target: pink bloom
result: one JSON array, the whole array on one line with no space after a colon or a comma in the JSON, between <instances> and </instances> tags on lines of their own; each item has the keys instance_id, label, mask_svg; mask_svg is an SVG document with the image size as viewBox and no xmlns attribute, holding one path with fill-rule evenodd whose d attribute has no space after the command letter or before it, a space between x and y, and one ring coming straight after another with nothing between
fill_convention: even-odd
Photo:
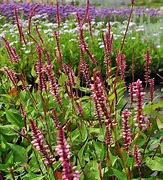
<instances>
[{"instance_id":1,"label":"pink bloom","mask_svg":"<svg viewBox=\"0 0 163 180\"><path fill-rule=\"evenodd\" d=\"M81 60L80 65L80 71L84 77L86 82L86 84L89 88L90 84L90 78L89 65L83 60Z\"/></svg>"},{"instance_id":2,"label":"pink bloom","mask_svg":"<svg viewBox=\"0 0 163 180\"><path fill-rule=\"evenodd\" d=\"M95 107L96 115L98 119L100 124L101 124L101 120L103 116L104 112L103 111L104 107L106 107L107 101L104 88L103 83L101 79L100 72L98 71L94 71L93 78L94 82L95 83L91 84L91 89L92 95L94 102Z\"/></svg>"},{"instance_id":3,"label":"pink bloom","mask_svg":"<svg viewBox=\"0 0 163 180\"><path fill-rule=\"evenodd\" d=\"M36 48L38 55L38 61L36 63L36 72L38 76L39 80L38 86L40 91L42 91L40 92L46 91L47 87L46 86L46 82L45 73L42 63L42 50L40 46L37 46L37 50Z\"/></svg>"},{"instance_id":4,"label":"pink bloom","mask_svg":"<svg viewBox=\"0 0 163 180\"><path fill-rule=\"evenodd\" d=\"M137 109L136 107L137 113L135 118L136 122L137 120L138 126L140 129L140 130L144 130L147 129L149 123L148 118L145 117L143 113L143 105L145 92L143 92L142 81L141 82L138 78L137 82L135 82L131 85L133 85L133 96L136 101L137 105Z\"/></svg>"},{"instance_id":5,"label":"pink bloom","mask_svg":"<svg viewBox=\"0 0 163 180\"><path fill-rule=\"evenodd\" d=\"M78 180L79 178L79 174L78 172L74 172L73 168L70 162L70 156L71 158L69 146L66 140L65 136L64 131L61 125L58 127L57 144L56 148L56 152L60 157L59 161L60 160L61 161L63 169L62 178L64 180Z\"/></svg>"},{"instance_id":6,"label":"pink bloom","mask_svg":"<svg viewBox=\"0 0 163 180\"><path fill-rule=\"evenodd\" d=\"M50 61L47 66L45 68L46 73L48 77L48 80L50 84L50 93L55 97L56 101L60 106L61 104L61 99L59 95L59 90L57 82L53 74L53 66Z\"/></svg>"},{"instance_id":7,"label":"pink bloom","mask_svg":"<svg viewBox=\"0 0 163 180\"><path fill-rule=\"evenodd\" d=\"M32 143L36 150L40 152L42 154L43 158L45 164L49 166L55 163L55 159L54 159L52 154L50 152L47 145L46 145L43 134L42 133L38 128L34 121L32 120L30 120L30 126L32 133L32 139L33 139L31 143Z\"/></svg>"},{"instance_id":8,"label":"pink bloom","mask_svg":"<svg viewBox=\"0 0 163 180\"><path fill-rule=\"evenodd\" d=\"M121 76L122 79L125 80L125 76L126 64L126 58L124 54L120 53L119 53L116 59L117 65L117 71L120 72Z\"/></svg>"},{"instance_id":9,"label":"pink bloom","mask_svg":"<svg viewBox=\"0 0 163 180\"><path fill-rule=\"evenodd\" d=\"M141 154L138 148L138 145L135 145L134 148L134 157L136 165L136 166L140 168L141 166Z\"/></svg>"},{"instance_id":10,"label":"pink bloom","mask_svg":"<svg viewBox=\"0 0 163 180\"><path fill-rule=\"evenodd\" d=\"M132 138L129 124L128 120L131 114L128 109L125 109L122 113L122 131L123 129L122 134L123 140L125 149L126 149L127 152L129 148L129 147L132 142Z\"/></svg>"},{"instance_id":11,"label":"pink bloom","mask_svg":"<svg viewBox=\"0 0 163 180\"><path fill-rule=\"evenodd\" d=\"M111 120L110 113L107 107L107 100L104 87L103 84L99 71L94 71L93 78L94 82L95 83L91 84L91 89L92 95L94 102L96 115L99 121L100 125L102 125L101 119L105 119L106 132L105 133L105 142L107 145L110 144L111 140L111 127L113 127L113 122Z\"/></svg>"}]
</instances>

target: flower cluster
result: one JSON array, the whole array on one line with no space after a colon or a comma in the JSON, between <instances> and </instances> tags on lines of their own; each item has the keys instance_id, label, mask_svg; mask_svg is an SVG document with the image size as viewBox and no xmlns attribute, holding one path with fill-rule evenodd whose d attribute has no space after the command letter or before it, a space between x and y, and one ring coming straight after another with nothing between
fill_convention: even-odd
<instances>
[{"instance_id":1,"label":"flower cluster","mask_svg":"<svg viewBox=\"0 0 163 180\"><path fill-rule=\"evenodd\" d=\"M94 82L95 83L91 84L91 89L92 95L94 102L96 113L96 115L98 119L100 124L101 124L101 119L103 116L103 111L104 107L106 108L107 101L104 88L103 83L101 79L100 72L98 71L94 71L93 78Z\"/></svg>"},{"instance_id":2,"label":"flower cluster","mask_svg":"<svg viewBox=\"0 0 163 180\"><path fill-rule=\"evenodd\" d=\"M36 51L37 49L38 57L38 61L36 63L36 72L38 76L39 81L38 84L39 89L41 92L46 91L47 87L46 86L46 82L45 73L42 62L42 50L40 46L37 46Z\"/></svg>"},{"instance_id":3,"label":"flower cluster","mask_svg":"<svg viewBox=\"0 0 163 180\"><path fill-rule=\"evenodd\" d=\"M111 141L111 127L113 127L113 122L111 121L110 112L107 107L107 100L104 88L103 83L101 79L100 72L96 70L95 69L93 76L94 83L92 84L91 85L91 89L92 95L94 102L95 107L96 115L99 121L100 125L102 125L101 119L102 120L104 117L105 121L106 128L105 137L105 141L106 145L109 145Z\"/></svg>"},{"instance_id":4,"label":"flower cluster","mask_svg":"<svg viewBox=\"0 0 163 180\"><path fill-rule=\"evenodd\" d=\"M91 82L90 78L89 65L85 62L87 61L81 60L80 63L80 71L84 77L86 82L86 84L89 88Z\"/></svg>"},{"instance_id":5,"label":"flower cluster","mask_svg":"<svg viewBox=\"0 0 163 180\"><path fill-rule=\"evenodd\" d=\"M47 57L48 63L45 67L45 70L48 77L48 80L50 84L50 93L55 97L56 101L60 106L61 104L61 99L59 95L59 90L57 82L53 74L53 66L47 53Z\"/></svg>"},{"instance_id":6,"label":"flower cluster","mask_svg":"<svg viewBox=\"0 0 163 180\"><path fill-rule=\"evenodd\" d=\"M73 96L73 87L74 87L76 83L75 82L75 75L72 69L68 65L64 64L63 65L63 70L68 79L68 82L65 83L66 90L70 98L74 97Z\"/></svg>"},{"instance_id":7,"label":"flower cluster","mask_svg":"<svg viewBox=\"0 0 163 180\"><path fill-rule=\"evenodd\" d=\"M134 148L134 157L136 165L136 166L140 168L141 166L141 154L138 148L138 145L135 145Z\"/></svg>"},{"instance_id":8,"label":"flower cluster","mask_svg":"<svg viewBox=\"0 0 163 180\"><path fill-rule=\"evenodd\" d=\"M70 156L71 158L69 146L66 140L65 136L64 131L61 125L58 128L57 142L56 151L59 156L60 156L60 160L62 164L63 170L62 175L62 179L65 180L78 180L79 178L79 174L78 172L74 172L73 168L70 162Z\"/></svg>"},{"instance_id":9,"label":"flower cluster","mask_svg":"<svg viewBox=\"0 0 163 180\"><path fill-rule=\"evenodd\" d=\"M127 152L129 148L129 147L132 142L132 138L130 129L129 122L128 120L131 114L128 109L125 109L122 113L122 131L123 129L122 134L124 144L124 148L125 148Z\"/></svg>"},{"instance_id":10,"label":"flower cluster","mask_svg":"<svg viewBox=\"0 0 163 180\"><path fill-rule=\"evenodd\" d=\"M45 164L49 166L55 163L55 159L54 159L52 154L50 152L48 148L48 146L45 142L44 137L42 133L38 128L34 121L32 120L30 120L30 126L32 133L32 139L33 139L31 143L32 143L36 150L40 152L42 154L43 158Z\"/></svg>"},{"instance_id":11,"label":"flower cluster","mask_svg":"<svg viewBox=\"0 0 163 180\"><path fill-rule=\"evenodd\" d=\"M121 76L121 77L124 81L125 78L125 74L126 64L126 59L124 54L121 53L120 52L116 58L117 67L117 71L120 72Z\"/></svg>"},{"instance_id":12,"label":"flower cluster","mask_svg":"<svg viewBox=\"0 0 163 180\"><path fill-rule=\"evenodd\" d=\"M147 129L147 128L149 124L148 118L144 116L143 111L143 105L145 92L143 92L142 81L141 82L138 78L138 80L132 84L133 88L133 96L136 101L137 105L136 111L137 113L135 119L138 124L138 127L141 129L139 130L143 130Z\"/></svg>"}]
</instances>

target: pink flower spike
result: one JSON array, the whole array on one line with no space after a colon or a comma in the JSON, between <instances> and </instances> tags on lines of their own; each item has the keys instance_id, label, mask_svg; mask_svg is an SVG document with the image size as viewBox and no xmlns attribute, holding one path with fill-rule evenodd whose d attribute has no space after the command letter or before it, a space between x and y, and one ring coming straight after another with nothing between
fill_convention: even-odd
<instances>
[{"instance_id":1,"label":"pink flower spike","mask_svg":"<svg viewBox=\"0 0 163 180\"><path fill-rule=\"evenodd\" d=\"M38 76L39 81L38 83L38 87L41 92L46 91L47 88L46 85L45 71L42 63L42 50L40 46L38 44L36 49L38 54L38 61L36 63L36 72Z\"/></svg>"},{"instance_id":2,"label":"pink flower spike","mask_svg":"<svg viewBox=\"0 0 163 180\"><path fill-rule=\"evenodd\" d=\"M50 84L50 93L53 94L51 95L55 97L56 101L58 104L59 105L61 105L61 99L59 95L59 90L58 85L53 73L53 66L50 60L50 58L48 62L48 63L45 68L46 73L48 77L48 80Z\"/></svg>"},{"instance_id":3,"label":"pink flower spike","mask_svg":"<svg viewBox=\"0 0 163 180\"><path fill-rule=\"evenodd\" d=\"M69 146L66 140L65 136L64 131L61 125L59 126L58 127L57 144L56 149L56 153L60 156L60 160L62 164L63 169L62 178L64 180L79 180L79 174L78 172L74 172L73 168L70 162L70 151Z\"/></svg>"},{"instance_id":4,"label":"pink flower spike","mask_svg":"<svg viewBox=\"0 0 163 180\"><path fill-rule=\"evenodd\" d=\"M148 118L144 116L143 112L143 108L144 98L145 92L143 92L142 81L139 80L139 78L136 82L132 83L133 89L133 94L134 100L135 100L137 104L136 113L135 119L137 123L139 128L141 129L139 130L146 130L149 124L149 122Z\"/></svg>"},{"instance_id":5,"label":"pink flower spike","mask_svg":"<svg viewBox=\"0 0 163 180\"><path fill-rule=\"evenodd\" d=\"M50 152L46 143L45 142L44 137L42 133L38 128L34 121L32 120L30 120L30 128L32 132L32 139L33 139L31 143L32 143L36 150L40 152L42 154L44 163L49 166L53 165L55 162L55 160L53 156Z\"/></svg>"},{"instance_id":6,"label":"pink flower spike","mask_svg":"<svg viewBox=\"0 0 163 180\"><path fill-rule=\"evenodd\" d=\"M120 53L119 53L116 59L117 65L117 70L120 74L122 79L125 80L125 76L126 64L126 58L124 54Z\"/></svg>"},{"instance_id":7,"label":"pink flower spike","mask_svg":"<svg viewBox=\"0 0 163 180\"><path fill-rule=\"evenodd\" d=\"M138 148L138 145L135 145L134 148L134 157L136 165L136 166L140 168L141 166L141 154Z\"/></svg>"},{"instance_id":8,"label":"pink flower spike","mask_svg":"<svg viewBox=\"0 0 163 180\"><path fill-rule=\"evenodd\" d=\"M132 138L130 129L129 122L128 120L131 114L128 109L125 109L122 113L122 131L123 129L122 134L124 144L124 148L125 148L127 152L129 148L129 147L132 142Z\"/></svg>"}]
</instances>

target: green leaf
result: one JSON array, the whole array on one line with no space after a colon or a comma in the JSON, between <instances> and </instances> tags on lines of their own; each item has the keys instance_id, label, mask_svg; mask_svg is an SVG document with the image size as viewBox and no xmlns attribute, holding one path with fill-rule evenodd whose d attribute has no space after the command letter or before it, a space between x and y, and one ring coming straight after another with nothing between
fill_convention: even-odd
<instances>
[{"instance_id":1,"label":"green leaf","mask_svg":"<svg viewBox=\"0 0 163 180\"><path fill-rule=\"evenodd\" d=\"M163 171L163 158L158 157L154 157L156 158L154 159L147 157L146 162L146 164L151 170L156 171Z\"/></svg>"},{"instance_id":2,"label":"green leaf","mask_svg":"<svg viewBox=\"0 0 163 180\"><path fill-rule=\"evenodd\" d=\"M98 163L95 161L89 161L86 165L84 169L86 175L86 179L93 180L93 179L96 180L100 180L99 170L98 167Z\"/></svg>"},{"instance_id":3,"label":"green leaf","mask_svg":"<svg viewBox=\"0 0 163 180\"><path fill-rule=\"evenodd\" d=\"M86 141L86 140L88 136L87 128L82 122L81 129L82 142Z\"/></svg>"},{"instance_id":4,"label":"green leaf","mask_svg":"<svg viewBox=\"0 0 163 180\"><path fill-rule=\"evenodd\" d=\"M8 136L13 136L17 134L14 132L14 129L16 129L16 126L14 125L2 125L4 126L0 125L0 134Z\"/></svg>"},{"instance_id":5,"label":"green leaf","mask_svg":"<svg viewBox=\"0 0 163 180\"><path fill-rule=\"evenodd\" d=\"M28 175L23 176L23 180L30 180L28 179L36 180L40 180L44 179L44 176L38 175L31 173L26 174Z\"/></svg>"},{"instance_id":6,"label":"green leaf","mask_svg":"<svg viewBox=\"0 0 163 180\"><path fill-rule=\"evenodd\" d=\"M95 142L93 143L96 151L97 156L99 160L103 160L105 156L105 151L104 144L100 142Z\"/></svg>"},{"instance_id":7,"label":"green leaf","mask_svg":"<svg viewBox=\"0 0 163 180\"><path fill-rule=\"evenodd\" d=\"M14 125L19 126L17 127L22 128L24 124L22 118L17 112L12 112L11 110L9 111L4 112L6 113L6 117L9 122Z\"/></svg>"},{"instance_id":8,"label":"green leaf","mask_svg":"<svg viewBox=\"0 0 163 180\"><path fill-rule=\"evenodd\" d=\"M7 143L8 144L10 148L13 153L14 161L17 162L25 162L27 160L27 156L26 149L23 147L15 144Z\"/></svg>"},{"instance_id":9,"label":"green leaf","mask_svg":"<svg viewBox=\"0 0 163 180\"><path fill-rule=\"evenodd\" d=\"M36 73L34 65L31 70L31 75L34 77L36 77Z\"/></svg>"},{"instance_id":10,"label":"green leaf","mask_svg":"<svg viewBox=\"0 0 163 180\"><path fill-rule=\"evenodd\" d=\"M84 167L85 163L85 161L83 157L84 157L84 151L87 144L87 140L86 142L79 151L78 154L78 156L80 160L80 166Z\"/></svg>"},{"instance_id":11,"label":"green leaf","mask_svg":"<svg viewBox=\"0 0 163 180\"><path fill-rule=\"evenodd\" d=\"M120 180L126 180L127 179L125 173L123 172L112 168L113 174Z\"/></svg>"},{"instance_id":12,"label":"green leaf","mask_svg":"<svg viewBox=\"0 0 163 180\"><path fill-rule=\"evenodd\" d=\"M17 112L12 112L11 110L9 111L4 112L6 113L6 117L9 122L14 125L19 126L17 127L22 128L24 124L24 123L21 117Z\"/></svg>"}]
</instances>

